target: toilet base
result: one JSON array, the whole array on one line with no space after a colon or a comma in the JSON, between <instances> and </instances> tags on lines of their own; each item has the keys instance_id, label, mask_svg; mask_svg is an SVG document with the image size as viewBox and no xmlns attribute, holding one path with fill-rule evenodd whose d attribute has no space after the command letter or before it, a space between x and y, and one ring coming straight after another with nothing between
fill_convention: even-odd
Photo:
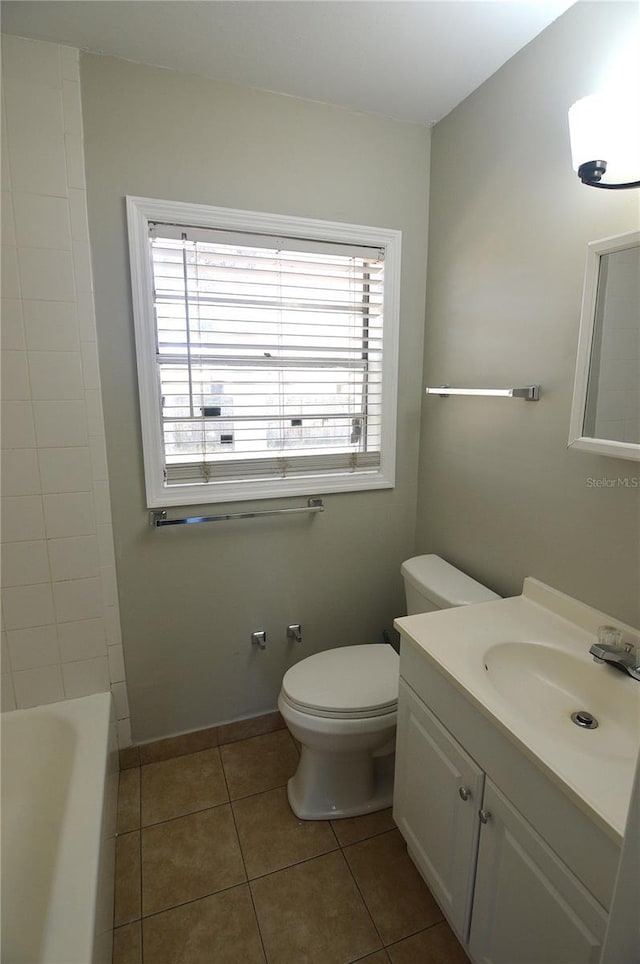
<instances>
[{"instance_id":1,"label":"toilet base","mask_svg":"<svg viewBox=\"0 0 640 964\"><path fill-rule=\"evenodd\" d=\"M322 754L303 746L299 765L295 775L287 782L287 795L292 812L301 820L324 820L345 818L374 812L391 807L393 800L393 788L395 753L389 753L379 756Z\"/></svg>"}]
</instances>

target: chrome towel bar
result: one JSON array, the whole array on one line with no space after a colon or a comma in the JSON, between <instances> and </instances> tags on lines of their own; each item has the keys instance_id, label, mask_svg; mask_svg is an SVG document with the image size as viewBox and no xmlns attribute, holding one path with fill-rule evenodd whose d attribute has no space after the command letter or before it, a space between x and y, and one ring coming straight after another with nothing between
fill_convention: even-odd
<instances>
[{"instance_id":1,"label":"chrome towel bar","mask_svg":"<svg viewBox=\"0 0 640 964\"><path fill-rule=\"evenodd\" d=\"M186 525L221 521L303 513L316 513L324 511L324 501L320 498L309 498L306 506L257 511L253 512L243 512L210 516L204 516L173 519L167 519L167 509L153 510L149 512L149 525L154 528L177 525Z\"/></svg>"},{"instance_id":2,"label":"chrome towel bar","mask_svg":"<svg viewBox=\"0 0 640 964\"><path fill-rule=\"evenodd\" d=\"M456 388L452 388L447 385L425 388L425 394L429 394L438 395L443 398L453 395L480 396L497 396L518 398L522 398L529 401L535 401L539 400L540 394L540 385L536 384L521 388L491 389L470 388L468 389Z\"/></svg>"}]
</instances>

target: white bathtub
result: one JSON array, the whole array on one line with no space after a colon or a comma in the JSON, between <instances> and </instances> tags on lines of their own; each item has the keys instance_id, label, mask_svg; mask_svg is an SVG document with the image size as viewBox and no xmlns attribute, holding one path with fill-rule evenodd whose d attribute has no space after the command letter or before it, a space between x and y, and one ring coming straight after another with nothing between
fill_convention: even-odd
<instances>
[{"instance_id":1,"label":"white bathtub","mask_svg":"<svg viewBox=\"0 0 640 964\"><path fill-rule=\"evenodd\" d=\"M2 964L110 964L112 947L115 814L117 787L117 760L111 694L103 694L2 714Z\"/></svg>"}]
</instances>

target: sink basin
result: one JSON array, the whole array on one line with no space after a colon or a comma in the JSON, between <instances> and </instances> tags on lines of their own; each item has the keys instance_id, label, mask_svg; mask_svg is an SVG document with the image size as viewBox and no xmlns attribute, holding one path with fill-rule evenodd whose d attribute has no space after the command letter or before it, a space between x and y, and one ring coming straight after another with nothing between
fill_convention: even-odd
<instances>
[{"instance_id":1,"label":"sink basin","mask_svg":"<svg viewBox=\"0 0 640 964\"><path fill-rule=\"evenodd\" d=\"M422 675L434 691L434 700L444 698L442 687L450 687L458 709L449 722L455 736L457 717L468 713L465 703L458 704L459 697L471 704L469 718L476 709L485 719L472 738L481 753L487 724L495 727L551 779L619 843L624 832L640 740L640 682L608 665L595 663L588 651L602 625L616 625L628 638L640 640L640 629L620 624L618 620L535 580L526 578L521 596L446 610L400 617L395 623L402 635L401 666ZM574 713L590 714L598 720L598 728L588 728L571 721ZM438 704L431 709L448 713L450 707Z\"/></svg>"},{"instance_id":2,"label":"sink basin","mask_svg":"<svg viewBox=\"0 0 640 964\"><path fill-rule=\"evenodd\" d=\"M574 751L621 759L634 759L637 753L639 720L637 694L630 687L640 685L613 668L594 663L588 654L575 653L540 642L505 642L491 646L485 651L483 663L487 679L512 710L541 732L547 731L559 740L567 740ZM585 729L572 722L571 713L585 711L597 719L599 725L594 729Z\"/></svg>"}]
</instances>

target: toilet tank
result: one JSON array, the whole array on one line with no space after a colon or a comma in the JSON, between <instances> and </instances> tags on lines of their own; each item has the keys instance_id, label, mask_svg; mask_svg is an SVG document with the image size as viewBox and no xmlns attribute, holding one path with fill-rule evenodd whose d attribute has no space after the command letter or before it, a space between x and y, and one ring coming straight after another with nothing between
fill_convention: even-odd
<instances>
[{"instance_id":1,"label":"toilet tank","mask_svg":"<svg viewBox=\"0 0 640 964\"><path fill-rule=\"evenodd\" d=\"M404 562L400 568L404 581L408 615L497 600L501 597L436 555L428 554L414 557Z\"/></svg>"}]
</instances>

